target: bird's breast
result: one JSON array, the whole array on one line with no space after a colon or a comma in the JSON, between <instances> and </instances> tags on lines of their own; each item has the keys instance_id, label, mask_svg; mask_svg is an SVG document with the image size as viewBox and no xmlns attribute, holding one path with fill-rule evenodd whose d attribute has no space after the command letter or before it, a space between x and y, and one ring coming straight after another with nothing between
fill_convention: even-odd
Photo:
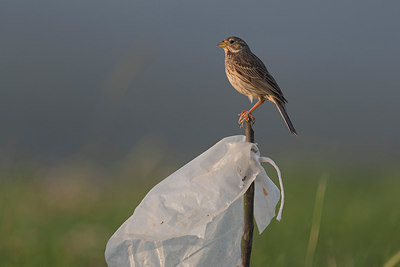
<instances>
[{"instance_id":1,"label":"bird's breast","mask_svg":"<svg viewBox=\"0 0 400 267\"><path fill-rule=\"evenodd\" d=\"M253 94L250 85L241 79L239 78L238 73L235 72L235 70L229 67L227 63L226 65L225 69L228 80L231 84L238 92L247 96L252 96Z\"/></svg>"}]
</instances>

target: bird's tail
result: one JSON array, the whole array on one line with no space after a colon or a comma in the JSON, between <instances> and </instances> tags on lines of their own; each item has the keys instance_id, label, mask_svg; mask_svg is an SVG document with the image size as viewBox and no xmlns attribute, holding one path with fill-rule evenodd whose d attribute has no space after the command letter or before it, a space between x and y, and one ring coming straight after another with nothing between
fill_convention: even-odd
<instances>
[{"instance_id":1,"label":"bird's tail","mask_svg":"<svg viewBox=\"0 0 400 267\"><path fill-rule=\"evenodd\" d=\"M285 104L277 101L273 102L275 103L279 111L287 126L291 133L297 136L298 135L288 115L286 111Z\"/></svg>"}]
</instances>

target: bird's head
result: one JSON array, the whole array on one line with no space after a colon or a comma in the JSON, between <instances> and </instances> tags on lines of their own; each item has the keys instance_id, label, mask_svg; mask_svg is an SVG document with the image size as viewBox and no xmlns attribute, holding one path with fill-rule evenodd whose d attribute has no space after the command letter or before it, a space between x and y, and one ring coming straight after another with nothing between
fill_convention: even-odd
<instances>
[{"instance_id":1,"label":"bird's head","mask_svg":"<svg viewBox=\"0 0 400 267\"><path fill-rule=\"evenodd\" d=\"M230 51L228 52L236 53L241 51L250 50L248 46L245 41L244 42L241 38L232 36L233 37L229 37L224 40L217 45L225 50L225 52Z\"/></svg>"}]
</instances>

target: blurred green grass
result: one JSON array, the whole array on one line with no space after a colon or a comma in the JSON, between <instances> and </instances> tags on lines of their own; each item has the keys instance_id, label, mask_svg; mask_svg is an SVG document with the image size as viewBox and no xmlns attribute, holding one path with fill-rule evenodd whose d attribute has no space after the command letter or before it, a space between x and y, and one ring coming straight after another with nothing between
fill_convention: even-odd
<instances>
[{"instance_id":1,"label":"blurred green grass","mask_svg":"<svg viewBox=\"0 0 400 267\"><path fill-rule=\"evenodd\" d=\"M132 214L134 209L145 195L155 184L181 166L184 163L169 162L159 163L164 160L154 158L155 153L149 153L147 157L142 155L139 159L134 153L126 162L107 170L79 159L47 169L19 166L12 170L4 168L0 171L0 266L105 266L104 253L107 241L120 225ZM282 222L274 220L261 236L255 230L252 258L252 266L304 266L310 231L316 191L319 182L324 175L329 177L323 206L319 237L314 258L314 266L381 266L400 249L400 208L400 169L395 166L361 165L341 165L337 163L321 164L316 162L311 166L288 161L280 163L285 186L286 199ZM276 182L275 172L267 166L267 171Z\"/></svg>"}]
</instances>

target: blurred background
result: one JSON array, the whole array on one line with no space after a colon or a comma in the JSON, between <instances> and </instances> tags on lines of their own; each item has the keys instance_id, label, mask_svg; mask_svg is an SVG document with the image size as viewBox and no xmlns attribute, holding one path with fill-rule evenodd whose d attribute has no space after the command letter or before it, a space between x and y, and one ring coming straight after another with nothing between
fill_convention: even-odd
<instances>
[{"instance_id":1,"label":"blurred background","mask_svg":"<svg viewBox=\"0 0 400 267\"><path fill-rule=\"evenodd\" d=\"M286 108L300 136L291 136L274 105L268 102L256 110L255 136L263 154L272 157L282 170L288 198L282 223L273 223L262 236L256 236L252 261L255 266L304 266L317 188L323 176L328 178L320 226L320 234L313 258L315 266L381 266L400 250L400 197L397 191L400 187L400 133L398 100L400 96L398 68L400 62L399 3L395 1L218 1L63 1L16 1L2 0L0 7L0 266L103 266L105 245L110 236L132 213L137 204L155 184L224 137L245 133L237 126L238 113L251 107L250 102L231 87L225 75L223 50L215 45L230 35L242 37L275 77L289 102ZM274 179L274 171L267 169Z\"/></svg>"}]
</instances>

